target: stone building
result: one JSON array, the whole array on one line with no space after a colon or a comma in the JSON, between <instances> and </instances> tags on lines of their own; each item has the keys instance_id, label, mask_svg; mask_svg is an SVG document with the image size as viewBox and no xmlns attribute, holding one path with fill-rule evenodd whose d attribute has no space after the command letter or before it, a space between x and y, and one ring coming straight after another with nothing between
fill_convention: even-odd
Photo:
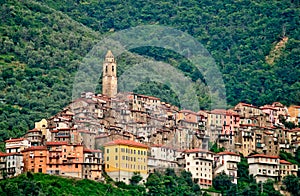
<instances>
[{"instance_id":1,"label":"stone building","mask_svg":"<svg viewBox=\"0 0 300 196\"><path fill-rule=\"evenodd\" d=\"M0 152L0 180L6 178L7 174L6 173L6 168L7 154L2 152Z\"/></svg>"},{"instance_id":2,"label":"stone building","mask_svg":"<svg viewBox=\"0 0 300 196\"><path fill-rule=\"evenodd\" d=\"M94 180L101 180L102 176L102 152L101 150L83 149L83 153L84 159L83 157L84 164L83 162L82 178Z\"/></svg>"},{"instance_id":3,"label":"stone building","mask_svg":"<svg viewBox=\"0 0 300 196\"><path fill-rule=\"evenodd\" d=\"M252 175L257 182L264 182L268 180L269 179L273 179L271 180L278 181L279 179L279 162L280 160L278 156L272 156L261 154L257 154L247 157L248 165L249 163L249 174Z\"/></svg>"},{"instance_id":4,"label":"stone building","mask_svg":"<svg viewBox=\"0 0 300 196\"><path fill-rule=\"evenodd\" d=\"M228 152L221 152L215 155L214 158L214 176L216 176L223 172L225 172L225 174L231 177L233 183L236 184L237 184L237 178L238 180L237 172L238 168L237 166L241 159L239 154L233 153L234 152L230 152L226 151Z\"/></svg>"},{"instance_id":5,"label":"stone building","mask_svg":"<svg viewBox=\"0 0 300 196\"><path fill-rule=\"evenodd\" d=\"M199 184L201 188L208 188L212 186L213 173L213 169L214 153L211 152L206 150L198 149L192 149L190 150L185 150L177 159L180 165L187 171L191 172L193 181Z\"/></svg>"},{"instance_id":6,"label":"stone building","mask_svg":"<svg viewBox=\"0 0 300 196\"><path fill-rule=\"evenodd\" d=\"M298 165L297 164L293 164L289 162L284 160L280 160L280 169L279 173L280 175L280 179L278 180L282 181L283 180L285 176L289 175L293 175L297 176L298 169Z\"/></svg>"},{"instance_id":7,"label":"stone building","mask_svg":"<svg viewBox=\"0 0 300 196\"><path fill-rule=\"evenodd\" d=\"M111 51L109 50L106 55L105 58L103 65L103 69L102 86L102 94L107 96L110 97L114 97L117 93L117 65L114 57Z\"/></svg>"}]
</instances>

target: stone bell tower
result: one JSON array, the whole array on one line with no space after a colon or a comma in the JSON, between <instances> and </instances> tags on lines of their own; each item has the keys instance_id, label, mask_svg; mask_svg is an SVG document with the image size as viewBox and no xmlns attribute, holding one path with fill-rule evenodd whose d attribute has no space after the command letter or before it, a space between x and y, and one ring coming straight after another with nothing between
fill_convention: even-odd
<instances>
[{"instance_id":1,"label":"stone bell tower","mask_svg":"<svg viewBox=\"0 0 300 196\"><path fill-rule=\"evenodd\" d=\"M117 70L117 65L114 57L111 51L109 49L105 57L105 59L103 64L103 68L102 87L102 94L107 96L110 97L114 97L117 93Z\"/></svg>"}]
</instances>

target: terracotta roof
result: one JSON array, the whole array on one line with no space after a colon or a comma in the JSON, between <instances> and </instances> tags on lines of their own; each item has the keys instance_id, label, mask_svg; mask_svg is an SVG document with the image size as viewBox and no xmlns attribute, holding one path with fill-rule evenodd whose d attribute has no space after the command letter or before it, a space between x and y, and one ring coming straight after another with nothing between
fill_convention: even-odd
<instances>
[{"instance_id":1,"label":"terracotta roof","mask_svg":"<svg viewBox=\"0 0 300 196\"><path fill-rule=\"evenodd\" d=\"M300 106L294 105L292 106L288 107L290 108L300 108Z\"/></svg>"},{"instance_id":2,"label":"terracotta roof","mask_svg":"<svg viewBox=\"0 0 300 196\"><path fill-rule=\"evenodd\" d=\"M269 135L273 135L273 133L269 131L264 131L265 134Z\"/></svg>"},{"instance_id":3,"label":"terracotta roof","mask_svg":"<svg viewBox=\"0 0 300 196\"><path fill-rule=\"evenodd\" d=\"M280 160L280 164L288 164L290 165L293 164L285 160Z\"/></svg>"},{"instance_id":4,"label":"terracotta roof","mask_svg":"<svg viewBox=\"0 0 300 196\"><path fill-rule=\"evenodd\" d=\"M23 152L31 151L40 150L47 150L47 147L45 146L33 146L31 147L30 147L22 151Z\"/></svg>"},{"instance_id":5,"label":"terracotta roof","mask_svg":"<svg viewBox=\"0 0 300 196\"><path fill-rule=\"evenodd\" d=\"M226 110L224 109L215 109L211 111L208 113L215 114L219 114L226 115Z\"/></svg>"},{"instance_id":6,"label":"terracotta roof","mask_svg":"<svg viewBox=\"0 0 300 196\"><path fill-rule=\"evenodd\" d=\"M142 95L138 94L138 96L145 98L151 99L154 100L160 100L160 98L155 97L146 95Z\"/></svg>"},{"instance_id":7,"label":"terracotta roof","mask_svg":"<svg viewBox=\"0 0 300 196\"><path fill-rule=\"evenodd\" d=\"M41 132L41 131L35 128L33 129L28 131L28 133L31 132Z\"/></svg>"},{"instance_id":8,"label":"terracotta roof","mask_svg":"<svg viewBox=\"0 0 300 196\"><path fill-rule=\"evenodd\" d=\"M192 149L184 150L185 153L191 153L204 152L212 154L215 154L212 152L207 150L196 148L198 149Z\"/></svg>"},{"instance_id":9,"label":"terracotta roof","mask_svg":"<svg viewBox=\"0 0 300 196\"><path fill-rule=\"evenodd\" d=\"M267 158L277 159L280 157L278 156L273 156L262 154L254 154L256 155L248 156L248 158L251 158L262 157Z\"/></svg>"},{"instance_id":10,"label":"terracotta roof","mask_svg":"<svg viewBox=\"0 0 300 196\"><path fill-rule=\"evenodd\" d=\"M226 151L224 152L217 153L217 155L229 155L240 156L240 155L233 152Z\"/></svg>"},{"instance_id":11,"label":"terracotta roof","mask_svg":"<svg viewBox=\"0 0 300 196\"><path fill-rule=\"evenodd\" d=\"M119 145L123 145L137 147L148 148L148 146L144 144L130 140L115 140L110 142L109 142L104 145L104 146Z\"/></svg>"},{"instance_id":12,"label":"terracotta roof","mask_svg":"<svg viewBox=\"0 0 300 196\"><path fill-rule=\"evenodd\" d=\"M291 132L300 132L300 128L293 128L295 129L291 129Z\"/></svg>"},{"instance_id":13,"label":"terracotta roof","mask_svg":"<svg viewBox=\"0 0 300 196\"><path fill-rule=\"evenodd\" d=\"M0 153L0 157L4 157L7 156L7 153L1 152Z\"/></svg>"},{"instance_id":14,"label":"terracotta roof","mask_svg":"<svg viewBox=\"0 0 300 196\"><path fill-rule=\"evenodd\" d=\"M151 147L162 147L164 145L160 144L155 144L151 145Z\"/></svg>"},{"instance_id":15,"label":"terracotta roof","mask_svg":"<svg viewBox=\"0 0 300 196\"><path fill-rule=\"evenodd\" d=\"M23 138L14 138L12 139L7 140L4 142L8 143L6 142L12 142L23 141L25 139Z\"/></svg>"},{"instance_id":16,"label":"terracotta roof","mask_svg":"<svg viewBox=\"0 0 300 196\"><path fill-rule=\"evenodd\" d=\"M46 145L49 146L63 145L67 145L68 143L65 141L53 141L49 142L46 142Z\"/></svg>"},{"instance_id":17,"label":"terracotta roof","mask_svg":"<svg viewBox=\"0 0 300 196\"><path fill-rule=\"evenodd\" d=\"M63 131L72 130L76 130L76 128L72 127L74 128L57 128L58 131Z\"/></svg>"},{"instance_id":18,"label":"terracotta roof","mask_svg":"<svg viewBox=\"0 0 300 196\"><path fill-rule=\"evenodd\" d=\"M243 106L251 107L256 108L258 107L251 104L243 103L241 102L237 105L241 104Z\"/></svg>"},{"instance_id":19,"label":"terracotta roof","mask_svg":"<svg viewBox=\"0 0 300 196\"><path fill-rule=\"evenodd\" d=\"M240 126L255 127L254 126L256 125L254 124L240 124Z\"/></svg>"},{"instance_id":20,"label":"terracotta roof","mask_svg":"<svg viewBox=\"0 0 300 196\"><path fill-rule=\"evenodd\" d=\"M193 111L189 110L180 110L179 113L188 113L192 114L197 115L197 113Z\"/></svg>"},{"instance_id":21,"label":"terracotta roof","mask_svg":"<svg viewBox=\"0 0 300 196\"><path fill-rule=\"evenodd\" d=\"M270 105L264 105L266 106L262 106L259 108L263 110L266 109L277 110L277 109Z\"/></svg>"},{"instance_id":22,"label":"terracotta roof","mask_svg":"<svg viewBox=\"0 0 300 196\"><path fill-rule=\"evenodd\" d=\"M236 112L232 110L227 110L226 115L238 116L240 115Z\"/></svg>"}]
</instances>

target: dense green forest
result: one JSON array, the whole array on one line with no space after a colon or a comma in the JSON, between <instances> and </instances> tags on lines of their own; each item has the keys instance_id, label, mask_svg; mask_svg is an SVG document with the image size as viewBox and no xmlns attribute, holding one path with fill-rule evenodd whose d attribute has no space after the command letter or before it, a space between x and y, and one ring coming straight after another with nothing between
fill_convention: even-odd
<instances>
[{"instance_id":1,"label":"dense green forest","mask_svg":"<svg viewBox=\"0 0 300 196\"><path fill-rule=\"evenodd\" d=\"M101 38L119 30L141 25L154 24L173 27L191 35L199 41L210 53L215 60L222 73L225 84L228 104L233 105L241 101L259 105L279 101L285 104L300 104L300 63L299 0L269 0L265 1L253 0L219 0L215 1L183 0L138 1L102 0L81 1L75 0L27 0L23 1L11 0L1 0L0 33L0 141L12 137L19 137L34 125L34 121L49 117L57 112L70 102L74 76L82 59ZM194 81L199 83L198 96L200 107L209 109L210 99L200 81L204 78L192 67L186 59L181 58L169 51L156 48L140 48L132 52L169 63L181 70ZM161 97L165 101L178 105L178 100L175 94L164 84L150 82L138 88L137 92ZM119 64L118 75L122 74L129 66L130 60L126 59L126 55L122 55L118 60Z\"/></svg>"},{"instance_id":2,"label":"dense green forest","mask_svg":"<svg viewBox=\"0 0 300 196\"><path fill-rule=\"evenodd\" d=\"M16 196L27 195L38 196L47 195L51 196L58 195L97 195L118 196L122 195L125 196L134 195L139 196L174 195L182 195L197 196L201 194L200 187L192 181L190 173L182 171L178 177L172 169L168 169L164 174L154 173L149 176L146 183L144 184L139 183L142 178L139 174L134 175L130 180L130 184L128 186L123 182L115 182L108 178L107 178L105 183L102 183L89 180L82 180L67 178L39 173L34 174L30 173L25 173L15 178L0 181L0 195L7 196L13 195ZM146 193L146 187L148 190Z\"/></svg>"},{"instance_id":3,"label":"dense green forest","mask_svg":"<svg viewBox=\"0 0 300 196\"><path fill-rule=\"evenodd\" d=\"M257 184L247 170L243 171L246 175L247 171L249 176L239 176L242 178L237 185L232 183L230 177L223 173L216 177L213 181L213 186L209 189L200 189L199 185L193 182L190 172L183 171L179 174L176 174L173 169L168 169L163 173L156 172L149 175L145 183L140 183L142 177L138 174L133 175L128 186L123 182L115 182L108 178L106 178L105 182L97 182L86 179L82 180L70 178L65 178L57 176L38 173L25 173L14 178L11 178L0 181L0 196L21 196L26 195L37 196L74 195L98 195L117 196L121 195L126 196L134 195L139 196L200 196L198 195L207 196L212 192L221 193L223 195L256 196L268 196L266 195L283 196L278 190L275 190L273 181L268 181L262 184L261 183ZM300 194L300 179L295 176L287 176L284 180L281 189L291 193L292 196ZM242 165L247 164L242 161L239 166L239 170L244 169Z\"/></svg>"}]
</instances>

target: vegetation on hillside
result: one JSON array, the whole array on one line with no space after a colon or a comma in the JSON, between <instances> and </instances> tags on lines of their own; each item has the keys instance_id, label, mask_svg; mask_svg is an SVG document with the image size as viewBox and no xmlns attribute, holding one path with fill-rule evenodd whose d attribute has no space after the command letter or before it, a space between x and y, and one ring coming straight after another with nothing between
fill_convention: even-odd
<instances>
[{"instance_id":1,"label":"vegetation on hillside","mask_svg":"<svg viewBox=\"0 0 300 196\"><path fill-rule=\"evenodd\" d=\"M81 180L69 178L64 178L56 176L39 173L33 174L28 172L17 177L0 181L0 191L1 195L6 196L13 195L17 196L26 195L38 196L45 195L53 196L58 195L98 195L117 196L121 195L125 196L130 195L143 196L176 195L200 195L201 191L199 186L192 181L190 173L183 171L178 177L172 169L168 169L164 174L157 173L150 174L145 184L138 184L142 178L138 175L134 175L131 179L131 184L127 185L122 182L116 182L110 181L106 183L102 183L89 180ZM148 190L146 193L146 187Z\"/></svg>"},{"instance_id":2,"label":"vegetation on hillside","mask_svg":"<svg viewBox=\"0 0 300 196\"><path fill-rule=\"evenodd\" d=\"M57 176L39 173L25 173L17 177L0 181L0 193L4 196L14 195L19 196L27 195L38 196L44 196L49 195L53 196L58 195L100 195L115 196L122 195L127 196L131 195L142 196L167 196L165 195L176 196L209 195L210 192L222 193L222 195L259 196L264 196L268 195L281 196L280 192L274 189L274 181L268 181L262 184L254 181L253 176L247 179L239 178L237 185L232 183L230 177L223 173L214 178L212 187L208 189L200 189L199 185L193 182L190 172L183 171L179 174L176 174L173 169L168 169L163 173L155 172L149 175L146 182L144 184L140 182L142 178L139 174L135 174L130 180L130 184L127 185L123 182L115 182L111 179L107 178L105 183L92 181L86 179L82 180L70 178L65 178ZM289 192L293 195L299 195L300 187L300 179L295 176L287 176L283 181L282 189ZM238 173L243 172L244 168L239 167Z\"/></svg>"},{"instance_id":3,"label":"vegetation on hillside","mask_svg":"<svg viewBox=\"0 0 300 196\"><path fill-rule=\"evenodd\" d=\"M216 1L180 0L144 1L94 0L90 1L60 0L32 0L20 1L13 0L1 2L0 34L0 141L13 137L18 137L34 126L34 121L49 117L59 111L71 101L71 91L75 73L82 59L99 40L105 35L120 30L140 25L155 24L173 27L188 33L198 40L212 55L221 70L226 87L227 101L231 106L241 101L259 105L279 101L285 104L300 104L300 63L298 58L300 54L299 11L299 1L291 1L287 0L279 1L272 0L266 1L251 0L239 1L220 0ZM206 80L187 60L168 50L148 47L134 49L133 52L168 63L176 67L198 84L197 94L201 108L209 109L210 98L204 85ZM164 101L179 105L177 95L165 84L159 84L151 81L140 86L135 92L159 96ZM118 58L119 66L118 75L130 67L130 60L126 59L126 54ZM285 38L289 38L279 50L275 48ZM266 56L272 56L272 63L266 62Z\"/></svg>"}]
</instances>

